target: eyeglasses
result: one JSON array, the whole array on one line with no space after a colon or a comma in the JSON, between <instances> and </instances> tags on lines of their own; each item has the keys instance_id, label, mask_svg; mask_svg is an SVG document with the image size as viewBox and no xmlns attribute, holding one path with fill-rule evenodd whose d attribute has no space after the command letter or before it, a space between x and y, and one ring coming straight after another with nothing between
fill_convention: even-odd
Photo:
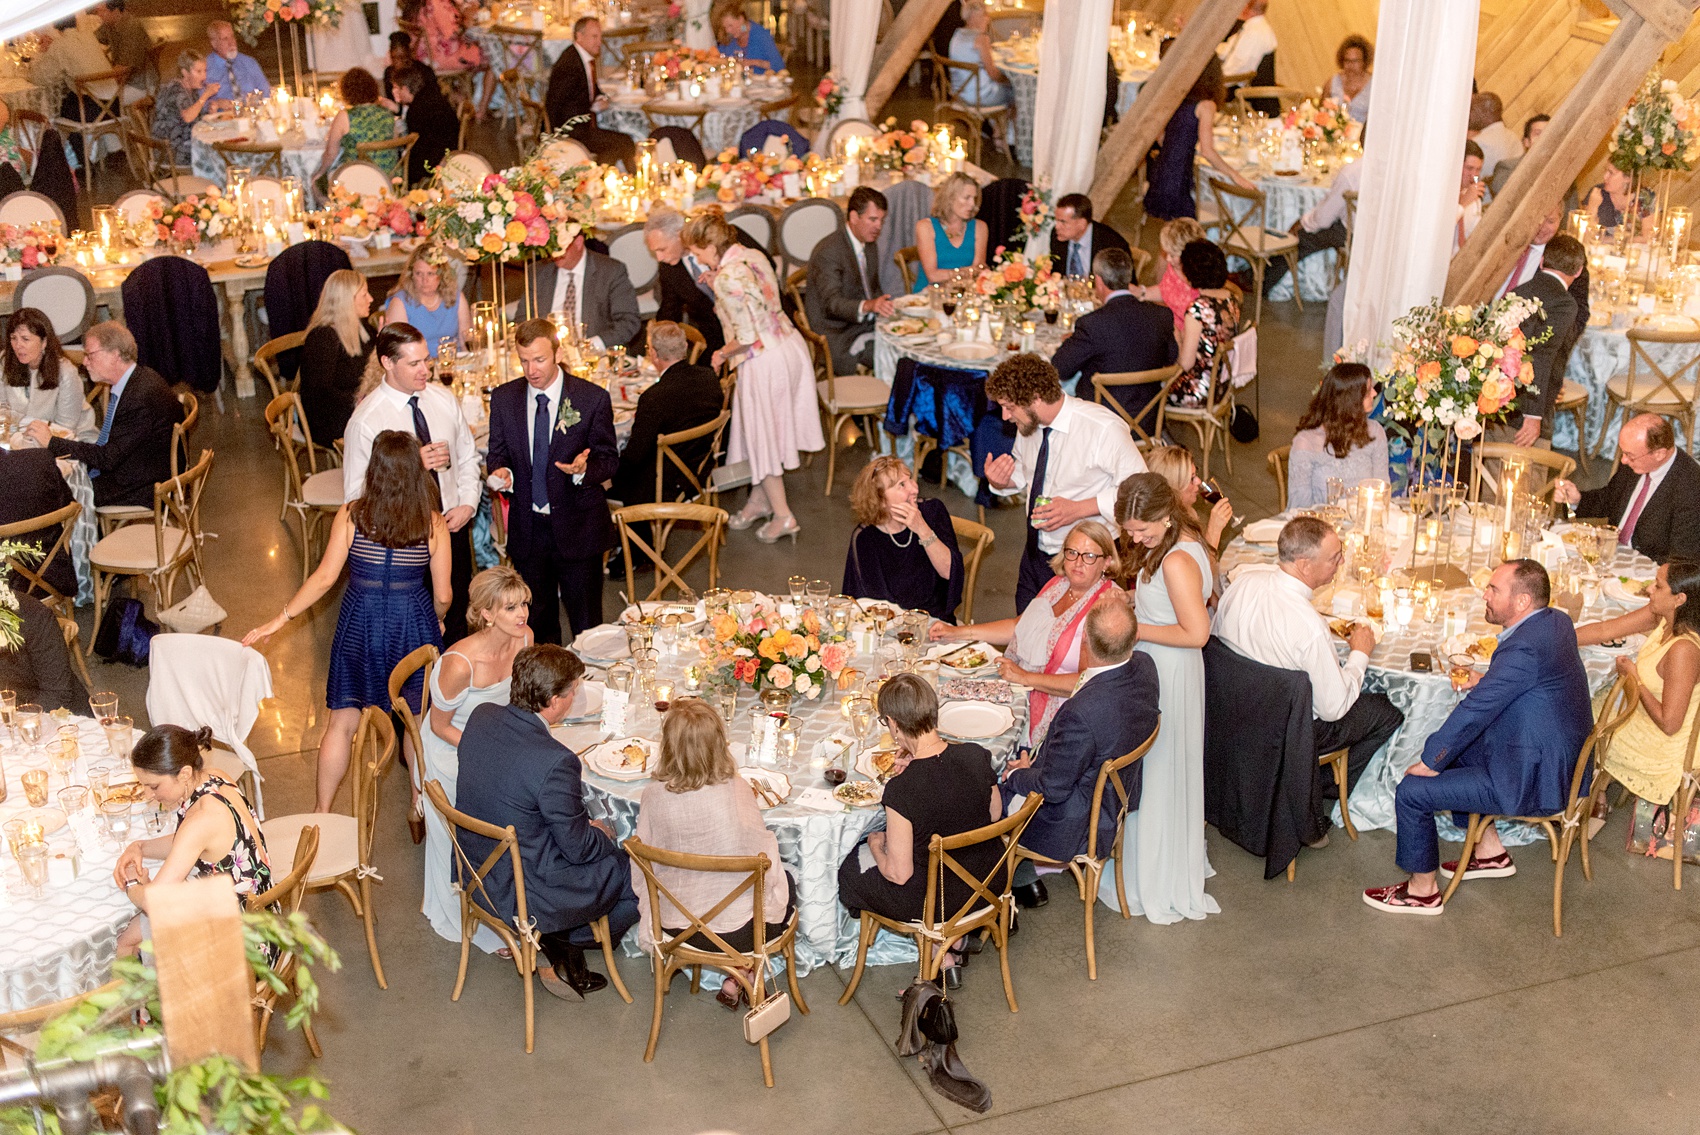
<instances>
[{"instance_id":1,"label":"eyeglasses","mask_svg":"<svg viewBox=\"0 0 1700 1135\"><path fill-rule=\"evenodd\" d=\"M1076 549L1063 549L1063 559L1068 562L1082 562L1089 566L1106 557L1100 553L1080 551Z\"/></svg>"}]
</instances>

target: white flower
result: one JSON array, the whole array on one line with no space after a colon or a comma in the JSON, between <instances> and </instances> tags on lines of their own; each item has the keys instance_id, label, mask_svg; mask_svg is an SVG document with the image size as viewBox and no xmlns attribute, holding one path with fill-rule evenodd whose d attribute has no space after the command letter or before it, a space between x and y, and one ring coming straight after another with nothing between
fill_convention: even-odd
<instances>
[{"instance_id":1,"label":"white flower","mask_svg":"<svg viewBox=\"0 0 1700 1135\"><path fill-rule=\"evenodd\" d=\"M794 692L803 697L810 697L816 688L807 675L798 675L793 686Z\"/></svg>"},{"instance_id":2,"label":"white flower","mask_svg":"<svg viewBox=\"0 0 1700 1135\"><path fill-rule=\"evenodd\" d=\"M1669 93L1675 93L1678 89L1678 85L1676 81L1669 79L1663 79L1660 85L1662 91Z\"/></svg>"},{"instance_id":3,"label":"white flower","mask_svg":"<svg viewBox=\"0 0 1700 1135\"><path fill-rule=\"evenodd\" d=\"M478 224L483 218L483 206L476 202L464 202L456 208L457 215L463 220L470 224Z\"/></svg>"},{"instance_id":4,"label":"white flower","mask_svg":"<svg viewBox=\"0 0 1700 1135\"><path fill-rule=\"evenodd\" d=\"M818 673L821 668L821 662L818 654L812 654L807 657L804 665L806 670L811 674Z\"/></svg>"},{"instance_id":5,"label":"white flower","mask_svg":"<svg viewBox=\"0 0 1700 1135\"><path fill-rule=\"evenodd\" d=\"M753 657L754 653L750 648L742 646L734 648L733 653L733 657Z\"/></svg>"},{"instance_id":6,"label":"white flower","mask_svg":"<svg viewBox=\"0 0 1700 1135\"><path fill-rule=\"evenodd\" d=\"M1425 422L1434 420L1434 411L1432 407L1426 406L1421 411L1420 417Z\"/></svg>"},{"instance_id":7,"label":"white flower","mask_svg":"<svg viewBox=\"0 0 1700 1135\"><path fill-rule=\"evenodd\" d=\"M792 686L794 677L792 669L788 665L778 664L768 670L766 677L767 683L774 688L783 690Z\"/></svg>"},{"instance_id":8,"label":"white flower","mask_svg":"<svg viewBox=\"0 0 1700 1135\"><path fill-rule=\"evenodd\" d=\"M1471 440L1480 435L1482 431L1480 424L1472 419L1464 419L1456 423L1453 430L1461 440Z\"/></svg>"}]
</instances>

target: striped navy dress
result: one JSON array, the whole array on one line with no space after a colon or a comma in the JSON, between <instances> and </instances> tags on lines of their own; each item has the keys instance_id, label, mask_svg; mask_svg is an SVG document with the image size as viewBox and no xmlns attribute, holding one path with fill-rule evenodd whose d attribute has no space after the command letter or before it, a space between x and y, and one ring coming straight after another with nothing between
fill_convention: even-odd
<instances>
[{"instance_id":1,"label":"striped navy dress","mask_svg":"<svg viewBox=\"0 0 1700 1135\"><path fill-rule=\"evenodd\" d=\"M427 541L401 548L387 548L371 541L357 530L348 553L350 575L341 606L331 652L327 688L327 706L332 709L389 706L388 680L392 670L407 654L427 643L441 648L443 643L428 581L430 554ZM403 691L416 712L421 706L422 672L416 673Z\"/></svg>"}]
</instances>

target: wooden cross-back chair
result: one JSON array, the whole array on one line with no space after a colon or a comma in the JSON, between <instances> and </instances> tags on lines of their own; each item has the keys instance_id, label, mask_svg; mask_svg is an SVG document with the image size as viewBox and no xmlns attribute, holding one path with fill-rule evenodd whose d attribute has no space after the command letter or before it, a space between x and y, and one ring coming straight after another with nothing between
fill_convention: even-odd
<instances>
[{"instance_id":1,"label":"wooden cross-back chair","mask_svg":"<svg viewBox=\"0 0 1700 1135\"><path fill-rule=\"evenodd\" d=\"M960 61L935 55L933 59L934 100L934 123L957 122L966 127L961 132L972 147L975 164L981 161L982 128L990 124L995 148L1007 154L1006 127L1015 110L1013 103L992 104L981 101L983 92L990 88L989 75L980 63Z\"/></svg>"},{"instance_id":2,"label":"wooden cross-back chair","mask_svg":"<svg viewBox=\"0 0 1700 1135\"><path fill-rule=\"evenodd\" d=\"M1235 399L1229 368L1231 352L1229 344L1223 344L1216 352L1210 368L1210 382L1204 403L1197 407L1171 405L1166 398L1158 407L1156 437L1162 437L1166 426L1177 423L1191 427L1198 438L1202 459L1199 465L1199 475L1204 482L1210 479L1211 452L1219 440L1228 472L1232 474L1230 423L1234 413Z\"/></svg>"},{"instance_id":3,"label":"wooden cross-back chair","mask_svg":"<svg viewBox=\"0 0 1700 1135\"><path fill-rule=\"evenodd\" d=\"M827 419L828 465L825 494L830 496L834 486L839 438L845 426L860 419L863 433L869 440L870 450L875 450L882 428L880 424L890 399L889 386L871 374L837 374L828 341L810 327L803 307L798 305L796 325L809 348L816 375L817 396L823 416Z\"/></svg>"},{"instance_id":4,"label":"wooden cross-back chair","mask_svg":"<svg viewBox=\"0 0 1700 1135\"><path fill-rule=\"evenodd\" d=\"M1592 880L1587 838L1581 829L1588 821L1593 795L1581 793L1582 784L1604 748L1633 713L1639 701L1639 682L1632 671L1620 676L1601 705L1595 725L1586 738L1573 769L1565 807L1559 811L1545 816L1500 816L1476 813L1470 815L1457 869L1442 897L1442 905L1449 902L1462 881L1479 841L1490 825L1503 818L1539 825L1548 837L1554 868L1552 923L1555 937L1562 937L1562 907L1564 875L1572 846L1580 839L1584 878ZM1681 835L1677 834L1675 849L1678 878L1681 870Z\"/></svg>"},{"instance_id":5,"label":"wooden cross-back chair","mask_svg":"<svg viewBox=\"0 0 1700 1135\"><path fill-rule=\"evenodd\" d=\"M104 71L69 77L71 92L78 96L75 100L76 113L74 117L61 115L53 121L67 139L73 134L82 140L85 163L92 168L93 140L106 134L118 135L123 125L124 117L121 98L133 69L125 65ZM111 84L111 94L102 96L95 87Z\"/></svg>"},{"instance_id":6,"label":"wooden cross-back chair","mask_svg":"<svg viewBox=\"0 0 1700 1135\"><path fill-rule=\"evenodd\" d=\"M1639 413L1652 413L1670 420L1687 431L1689 454L1695 454L1696 399L1700 397L1700 330L1660 330L1653 328L1630 327L1626 333L1630 354L1627 370L1608 379L1606 386L1608 408L1593 447L1593 455L1598 456L1615 419L1625 420ZM1687 345L1690 349L1672 360L1678 365L1660 364L1648 349L1649 344Z\"/></svg>"},{"instance_id":7,"label":"wooden cross-back chair","mask_svg":"<svg viewBox=\"0 0 1700 1135\"><path fill-rule=\"evenodd\" d=\"M622 845L643 875L655 937L650 966L655 976L654 1009L644 1062L653 1062L661 1028L664 999L674 976L682 969L693 968L691 991L698 991L704 967L720 971L738 983L751 1005L761 1005L773 953L784 956L790 996L802 1014L809 1012L796 980L795 941L800 911L795 910L783 933L770 941L765 934L770 913L764 909L766 874L776 868L764 853L753 856L713 856L670 851L645 844L633 836ZM727 875L729 890L716 904L700 914L686 907L656 874L657 866L675 870ZM709 923L746 895L753 906L753 948L747 952L734 949ZM768 1088L774 1087L768 1037L763 1036L759 1042L764 1081ZM664 909L668 919L686 924L670 930L662 925ZM690 944L698 936L712 943L712 948Z\"/></svg>"},{"instance_id":8,"label":"wooden cross-back chair","mask_svg":"<svg viewBox=\"0 0 1700 1135\"><path fill-rule=\"evenodd\" d=\"M423 840L424 777L422 732L428 725L431 702L431 686L432 674L441 657L438 648L431 644L425 644L406 655L393 669L388 679L388 688L391 710L401 722L408 750L406 762L408 768L412 794L409 813L409 825L416 844ZM422 671L421 709L416 714L404 695L404 689L413 675Z\"/></svg>"},{"instance_id":9,"label":"wooden cross-back chair","mask_svg":"<svg viewBox=\"0 0 1700 1135\"><path fill-rule=\"evenodd\" d=\"M0 1070L5 1068L7 1054L26 1062L33 1058L34 1050L29 1046L20 1039L39 1032L45 1024L69 1012L88 999L117 991L123 983L119 979L106 983L93 990L46 1004L0 1014Z\"/></svg>"},{"instance_id":10,"label":"wooden cross-back chair","mask_svg":"<svg viewBox=\"0 0 1700 1135\"><path fill-rule=\"evenodd\" d=\"M158 609L171 605L177 579L186 571L196 586L205 581L200 559L200 507L214 455L208 448L191 468L180 475L155 485L151 525L129 524L105 534L90 551L90 567L93 574L95 596L94 625L98 627L113 586L120 577L140 580L154 595Z\"/></svg>"},{"instance_id":11,"label":"wooden cross-back chair","mask_svg":"<svg viewBox=\"0 0 1700 1135\"><path fill-rule=\"evenodd\" d=\"M995 535L991 528L982 523L951 515L951 522L963 555L965 572L963 595L957 614L959 624L965 625L973 623L973 611L979 571L985 554L989 551L995 541Z\"/></svg>"},{"instance_id":12,"label":"wooden cross-back chair","mask_svg":"<svg viewBox=\"0 0 1700 1135\"><path fill-rule=\"evenodd\" d=\"M19 556L8 557L7 562L11 569L26 582L25 590L39 591L43 602L61 616L74 616L74 596L67 596L47 582L45 575L61 553L68 555L74 526L83 509L75 500L50 513L0 526L0 541L15 540L58 524L60 528L59 535L36 560L27 560Z\"/></svg>"},{"instance_id":13,"label":"wooden cross-back chair","mask_svg":"<svg viewBox=\"0 0 1700 1135\"><path fill-rule=\"evenodd\" d=\"M373 865L374 832L380 805L380 784L396 758L397 740L387 707L369 706L362 710L354 736L350 758L352 777L352 813L302 813L268 818L260 825L273 855L290 855L304 828L312 824L321 828L321 851L305 884L308 890L334 889L342 893L362 921L374 974L380 988L388 989L375 937L375 914L371 891L372 880L383 881Z\"/></svg>"},{"instance_id":14,"label":"wooden cross-back chair","mask_svg":"<svg viewBox=\"0 0 1700 1135\"><path fill-rule=\"evenodd\" d=\"M1128 425L1134 436L1136 447L1142 451L1163 446L1161 430L1161 414L1169 389L1180 373L1180 367L1172 365L1145 371L1100 373L1093 375L1094 400L1116 412ZM1130 412L1112 392L1118 388L1147 386L1157 384L1156 394L1135 412ZM1140 424L1152 413L1156 414L1155 424L1149 432Z\"/></svg>"},{"instance_id":15,"label":"wooden cross-back chair","mask_svg":"<svg viewBox=\"0 0 1700 1135\"><path fill-rule=\"evenodd\" d=\"M708 590L718 586L718 550L723 540L727 516L725 510L708 505L684 503L656 503L624 506L613 513L619 531L626 572L627 594L632 600L664 598L669 587L674 587L685 597L695 600L697 593L683 578L684 571L706 552L708 563ZM701 524L701 535L677 560L669 565L665 553L666 538L679 523ZM654 584L648 593L640 597L636 589L633 553L633 544L654 564ZM644 540L636 529L643 524L651 525L653 544Z\"/></svg>"},{"instance_id":16,"label":"wooden cross-back chair","mask_svg":"<svg viewBox=\"0 0 1700 1135\"><path fill-rule=\"evenodd\" d=\"M1344 210L1345 243L1337 250L1331 284L1337 286L1348 274L1353 235L1355 231L1359 199L1358 191L1348 191L1342 194ZM1295 292L1299 289L1296 277L1294 283Z\"/></svg>"},{"instance_id":17,"label":"wooden cross-back chair","mask_svg":"<svg viewBox=\"0 0 1700 1135\"><path fill-rule=\"evenodd\" d=\"M894 258L903 277L905 295L913 292L917 276L921 269L918 246L910 245L896 250Z\"/></svg>"},{"instance_id":18,"label":"wooden cross-back chair","mask_svg":"<svg viewBox=\"0 0 1700 1135\"><path fill-rule=\"evenodd\" d=\"M320 830L316 825L302 828L295 846L292 866L288 875L261 894L244 897L244 909L249 913L263 911L276 904L285 917L299 910L320 842ZM269 1023L280 1000L292 991L290 983L298 964L298 957L292 952L285 952L273 966L271 971L283 988L264 979L256 979L254 1001L256 1017L255 1025L257 1050L263 1054L266 1046ZM322 1058L322 1050L310 1021L303 1019L300 1028L314 1058Z\"/></svg>"},{"instance_id":19,"label":"wooden cross-back chair","mask_svg":"<svg viewBox=\"0 0 1700 1135\"><path fill-rule=\"evenodd\" d=\"M534 1050L534 981L541 949L540 937L528 913L524 869L516 831L512 826L498 827L454 809L438 780L425 782L425 795L449 828L453 856L454 886L460 897L461 935L459 968L450 1001L458 1002L464 988L472 939L479 926L487 927L504 942L522 982L525 1008L525 1052ZM489 875L504 858L511 864L516 914L511 921L501 917L487 886ZM619 995L628 1005L633 1001L616 968L609 925L605 915L590 924L597 942L602 946L609 977ZM481 861L475 862L462 845L462 833L470 833L492 841L494 845Z\"/></svg>"},{"instance_id":20,"label":"wooden cross-back chair","mask_svg":"<svg viewBox=\"0 0 1700 1135\"><path fill-rule=\"evenodd\" d=\"M248 167L253 176L267 176L281 179L289 174L283 163L283 147L281 143L245 142L214 142L211 147L225 160L227 165L243 165Z\"/></svg>"},{"instance_id":21,"label":"wooden cross-back chair","mask_svg":"<svg viewBox=\"0 0 1700 1135\"><path fill-rule=\"evenodd\" d=\"M1105 761L1100 765L1093 790L1086 852L1063 861L1050 858L1018 845L1015 850L1016 863L1026 859L1040 865L1065 868L1073 875L1084 906L1085 938L1089 981L1096 979L1094 911L1100 882L1108 861L1113 858L1115 882L1120 911L1124 920L1132 917L1124 886L1122 847L1126 817L1131 799L1119 773L1148 754L1161 728L1160 716L1158 725L1142 743L1127 754ZM1114 790L1116 815L1112 837L1106 850L1099 847L1099 831L1106 784Z\"/></svg>"},{"instance_id":22,"label":"wooden cross-back chair","mask_svg":"<svg viewBox=\"0 0 1700 1135\"><path fill-rule=\"evenodd\" d=\"M552 130L551 121L545 103L527 94L522 91L514 96L520 110L515 129L516 141L523 147L534 146L541 137Z\"/></svg>"},{"instance_id":23,"label":"wooden cross-back chair","mask_svg":"<svg viewBox=\"0 0 1700 1135\"><path fill-rule=\"evenodd\" d=\"M724 434L731 416L730 411L723 409L716 417L696 427L657 436L657 444L654 499L659 502L669 500L664 484L669 464L683 477L687 484L670 498L679 503L704 503L715 507L718 503L718 492L713 483L711 474L721 455ZM710 438L710 445L698 464L693 468L680 453L680 448L703 438ZM671 530L670 524L657 534L657 548L665 549L666 532Z\"/></svg>"},{"instance_id":24,"label":"wooden cross-back chair","mask_svg":"<svg viewBox=\"0 0 1700 1135\"><path fill-rule=\"evenodd\" d=\"M1290 461L1291 444L1274 448L1266 455L1266 465L1277 486L1279 505L1279 511L1284 512L1288 509L1288 477Z\"/></svg>"},{"instance_id":25,"label":"wooden cross-back chair","mask_svg":"<svg viewBox=\"0 0 1700 1135\"><path fill-rule=\"evenodd\" d=\"M1306 99L1305 92L1296 88L1276 85L1266 86L1239 86L1234 92L1233 98L1242 115L1249 115L1252 110L1251 103L1258 100L1276 100L1282 113L1292 109Z\"/></svg>"},{"instance_id":26,"label":"wooden cross-back chair","mask_svg":"<svg viewBox=\"0 0 1700 1135\"><path fill-rule=\"evenodd\" d=\"M418 141L420 135L414 131L392 139L360 143L355 146L359 159L373 162L382 168L383 155L394 153L395 164L392 176L400 179L403 189L409 185L409 161L412 148Z\"/></svg>"},{"instance_id":27,"label":"wooden cross-back chair","mask_svg":"<svg viewBox=\"0 0 1700 1135\"><path fill-rule=\"evenodd\" d=\"M294 379L284 380L278 358L281 354L303 347L307 335L306 331L288 333L268 340L254 352L252 363L265 379L274 399L283 393L298 391L300 382L299 370Z\"/></svg>"},{"instance_id":28,"label":"wooden cross-back chair","mask_svg":"<svg viewBox=\"0 0 1700 1135\"><path fill-rule=\"evenodd\" d=\"M1669 801L1652 801L1658 804L1669 804L1667 816L1686 818L1700 786L1700 774L1696 770L1697 745L1700 741L1700 718L1689 732L1682 776ZM1594 813L1594 808L1615 778L1607 769L1601 759L1609 747L1611 736L1601 738L1594 750L1595 765L1592 784L1588 796L1579 813L1585 823ZM1673 850L1673 888L1682 889L1683 853L1681 831L1686 821L1682 819L1669 821ZM1592 880L1587 838L1581 839L1582 859L1585 877ZM1637 678L1635 684L1626 695L1630 706L1634 707L1639 697Z\"/></svg>"},{"instance_id":29,"label":"wooden cross-back chair","mask_svg":"<svg viewBox=\"0 0 1700 1135\"><path fill-rule=\"evenodd\" d=\"M266 406L264 415L281 459L283 480L283 497L280 520L293 510L301 522L303 578L309 573L321 533L328 532L328 524L343 505L344 491L342 473L339 468L317 469L317 453L298 393L286 392L275 396ZM329 450L330 458L336 458L336 451Z\"/></svg>"},{"instance_id":30,"label":"wooden cross-back chair","mask_svg":"<svg viewBox=\"0 0 1700 1135\"><path fill-rule=\"evenodd\" d=\"M1212 171L1205 171L1203 175L1215 201L1220 231L1218 242L1225 254L1242 258L1250 263L1253 275L1253 326L1260 324L1263 281L1268 262L1277 257L1285 260L1295 284L1294 298L1301 311L1304 304L1297 283L1298 278L1297 237L1289 233L1272 231L1267 228L1267 195L1259 188L1248 189Z\"/></svg>"},{"instance_id":31,"label":"wooden cross-back chair","mask_svg":"<svg viewBox=\"0 0 1700 1135\"><path fill-rule=\"evenodd\" d=\"M1536 499L1550 502L1558 479L1569 478L1576 466L1575 460L1552 450L1534 446L1519 446L1511 443L1485 442L1477 440L1472 447L1468 500L1476 502L1482 501L1483 488L1491 488L1494 499L1502 499L1501 478L1503 474L1503 462L1507 459L1521 459L1533 470L1538 467L1548 472L1544 482L1533 492Z\"/></svg>"},{"instance_id":32,"label":"wooden cross-back chair","mask_svg":"<svg viewBox=\"0 0 1700 1135\"><path fill-rule=\"evenodd\" d=\"M73 665L86 688L92 690L96 688L88 670L83 652L80 647L80 629L74 618L56 614L57 619L67 651Z\"/></svg>"},{"instance_id":33,"label":"wooden cross-back chair","mask_svg":"<svg viewBox=\"0 0 1700 1135\"><path fill-rule=\"evenodd\" d=\"M854 995L864 971L868 949L881 928L918 940L920 980L938 981L950 942L978 930L997 947L1006 999L1012 1013L1018 1010L1008 963L1008 937L1014 902L1011 891L1016 852L1022 832L1042 801L1042 795L1034 791L1016 813L975 829L948 837L933 834L929 842L926 889L921 920L900 922L867 910L861 911L859 939L855 969L839 1004L847 1004ZM986 876L976 877L951 853L963 848L993 841L1004 843L1003 852ZM947 870L970 887L969 898L951 914L944 913L943 881Z\"/></svg>"}]
</instances>

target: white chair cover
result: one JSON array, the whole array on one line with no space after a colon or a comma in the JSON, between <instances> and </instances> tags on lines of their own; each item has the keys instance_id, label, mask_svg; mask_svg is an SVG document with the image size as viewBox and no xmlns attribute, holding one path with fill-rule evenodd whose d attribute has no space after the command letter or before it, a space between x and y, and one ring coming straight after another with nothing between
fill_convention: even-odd
<instances>
[{"instance_id":1,"label":"white chair cover","mask_svg":"<svg viewBox=\"0 0 1700 1135\"><path fill-rule=\"evenodd\" d=\"M392 185L390 177L372 163L354 160L339 168L331 177L331 183L342 186L361 195L384 195L391 191Z\"/></svg>"},{"instance_id":2,"label":"white chair cover","mask_svg":"<svg viewBox=\"0 0 1700 1135\"><path fill-rule=\"evenodd\" d=\"M478 154L467 151L454 151L446 156L441 165L452 170L466 179L476 183L481 183L483 178L494 172L493 168L487 160Z\"/></svg>"},{"instance_id":3,"label":"white chair cover","mask_svg":"<svg viewBox=\"0 0 1700 1135\"><path fill-rule=\"evenodd\" d=\"M121 195L114 203L113 208L127 224L135 224L146 216L154 203L158 203L162 208L168 203L163 195L147 190L132 190Z\"/></svg>"},{"instance_id":4,"label":"white chair cover","mask_svg":"<svg viewBox=\"0 0 1700 1135\"><path fill-rule=\"evenodd\" d=\"M670 165L678 160L674 148L670 139L663 137L656 141L654 156L657 163L664 165Z\"/></svg>"},{"instance_id":5,"label":"white chair cover","mask_svg":"<svg viewBox=\"0 0 1700 1135\"><path fill-rule=\"evenodd\" d=\"M764 250L773 248L774 225L771 215L757 206L741 206L727 214L727 221L740 229L759 243Z\"/></svg>"},{"instance_id":6,"label":"white chair cover","mask_svg":"<svg viewBox=\"0 0 1700 1135\"><path fill-rule=\"evenodd\" d=\"M78 269L57 266L37 269L25 274L14 295L14 307L34 307L47 314L60 341L75 342L92 323L95 315L95 297L92 283Z\"/></svg>"},{"instance_id":7,"label":"white chair cover","mask_svg":"<svg viewBox=\"0 0 1700 1135\"><path fill-rule=\"evenodd\" d=\"M642 224L633 224L620 229L607 238L610 256L623 265L635 291L641 294L653 286L658 272L658 265L645 243Z\"/></svg>"},{"instance_id":8,"label":"white chair cover","mask_svg":"<svg viewBox=\"0 0 1700 1135\"><path fill-rule=\"evenodd\" d=\"M58 205L45 195L27 190L19 190L0 200L0 223L23 225L57 222L63 227L65 219Z\"/></svg>"},{"instance_id":9,"label":"white chair cover","mask_svg":"<svg viewBox=\"0 0 1700 1135\"><path fill-rule=\"evenodd\" d=\"M192 729L208 726L216 739L228 744L255 777L256 786L261 778L256 759L244 741L258 717L260 703L273 694L269 665L262 654L233 640L204 635L156 634L150 644L149 679L146 703L150 721L155 725L173 724ZM263 801L253 801L257 814L263 818Z\"/></svg>"},{"instance_id":10,"label":"white chair cover","mask_svg":"<svg viewBox=\"0 0 1700 1135\"><path fill-rule=\"evenodd\" d=\"M864 119L856 118L840 119L831 129L824 144L820 149L823 154L837 157L837 147L846 139L853 137L875 137L879 132L873 124Z\"/></svg>"},{"instance_id":11,"label":"white chair cover","mask_svg":"<svg viewBox=\"0 0 1700 1135\"><path fill-rule=\"evenodd\" d=\"M844 225L843 214L837 205L830 201L812 197L801 201L786 210L779 222L779 245L788 270L806 264L816 244Z\"/></svg>"}]
</instances>

